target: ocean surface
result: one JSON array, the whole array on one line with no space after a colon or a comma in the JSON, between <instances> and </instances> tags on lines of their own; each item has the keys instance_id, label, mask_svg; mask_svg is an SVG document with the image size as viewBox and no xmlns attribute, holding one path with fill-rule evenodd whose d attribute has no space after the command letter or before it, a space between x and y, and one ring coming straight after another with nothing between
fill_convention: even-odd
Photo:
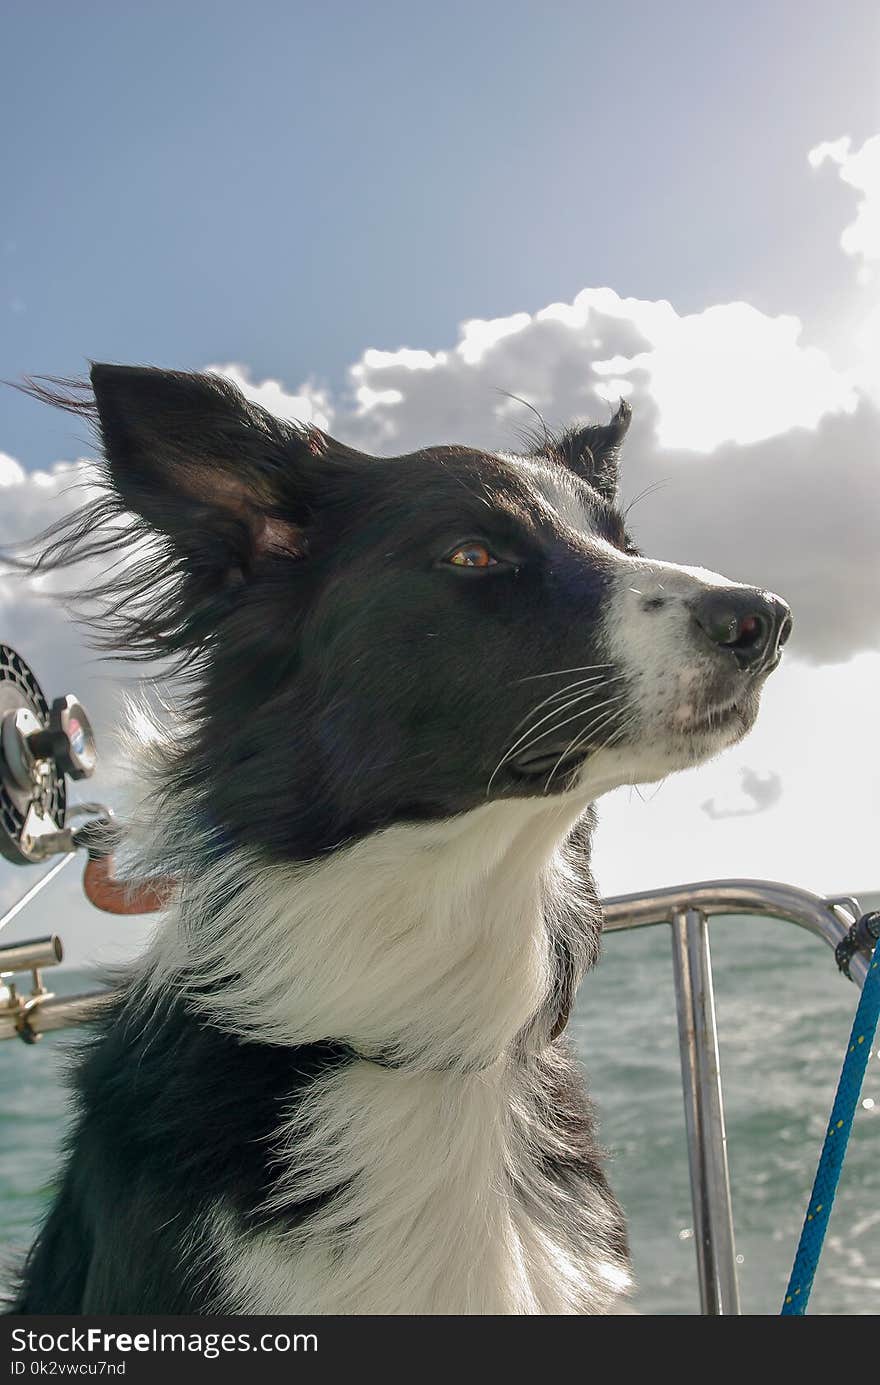
<instances>
[{"instance_id":1,"label":"ocean surface","mask_svg":"<svg viewBox=\"0 0 880 1385\"><path fill-rule=\"evenodd\" d=\"M819 940L790 925L767 920L721 919L712 922L711 934L742 1303L745 1314L777 1314L780 1307L857 998L856 988L839 976L830 950ZM671 961L667 927L608 935L599 967L583 984L570 1029L598 1107L612 1181L628 1215L638 1289L636 1307L647 1314L688 1315L699 1311ZM6 1262L26 1247L50 1197L67 1113L63 1074L70 1037L62 1032L29 1048L16 1041L0 1042L0 1225ZM809 1311L829 1315L876 1315L880 1301L880 1063L875 1045L822 1261ZM89 974L61 968L52 973L53 990L69 993L90 988ZM862 907L880 907L880 895L861 895Z\"/></svg>"}]
</instances>

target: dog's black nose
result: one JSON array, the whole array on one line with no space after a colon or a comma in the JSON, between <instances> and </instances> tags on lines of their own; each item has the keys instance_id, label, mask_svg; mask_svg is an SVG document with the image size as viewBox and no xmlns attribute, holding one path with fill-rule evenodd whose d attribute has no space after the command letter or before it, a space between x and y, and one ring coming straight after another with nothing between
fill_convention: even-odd
<instances>
[{"instance_id":1,"label":"dog's black nose","mask_svg":"<svg viewBox=\"0 0 880 1385\"><path fill-rule=\"evenodd\" d=\"M747 588L721 588L711 589L698 599L693 608L694 619L701 632L716 646L731 650L741 668L754 672L773 665L778 658L779 651L790 635L793 617L787 604L773 593Z\"/></svg>"}]
</instances>

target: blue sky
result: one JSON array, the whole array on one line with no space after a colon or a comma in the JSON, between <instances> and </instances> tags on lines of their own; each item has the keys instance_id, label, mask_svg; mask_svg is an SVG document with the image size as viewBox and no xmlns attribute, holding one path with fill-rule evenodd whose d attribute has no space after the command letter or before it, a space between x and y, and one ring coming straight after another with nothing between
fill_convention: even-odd
<instances>
[{"instance_id":1,"label":"blue sky","mask_svg":"<svg viewBox=\"0 0 880 1385\"><path fill-rule=\"evenodd\" d=\"M88 357L195 367L232 358L293 384L312 376L339 388L347 367L366 347L435 349L453 340L460 320L529 311L602 283L637 298L669 298L681 312L742 297L769 314L796 308L808 325L826 316L848 267L826 256L848 206L844 187L818 188L803 176L804 150L845 130L860 141L878 126L880 15L874 3L655 4L527 3L265 3L49 4L6 8L0 103L4 115L0 375L79 373ZM0 447L31 468L70 454L70 423L4 391L0 396Z\"/></svg>"}]
</instances>

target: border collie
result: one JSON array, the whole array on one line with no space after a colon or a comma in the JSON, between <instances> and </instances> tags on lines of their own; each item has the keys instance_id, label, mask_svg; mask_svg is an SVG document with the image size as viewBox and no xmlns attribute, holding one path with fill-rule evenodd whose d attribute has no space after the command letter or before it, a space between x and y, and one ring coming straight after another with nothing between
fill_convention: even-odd
<instances>
[{"instance_id":1,"label":"border collie","mask_svg":"<svg viewBox=\"0 0 880 1385\"><path fill-rule=\"evenodd\" d=\"M605 1178L591 1110L563 1032L580 978L597 959L602 916L588 864L594 800L609 790L695 765L744 736L792 624L787 606L773 594L641 555L618 506L618 457L631 414L623 401L610 421L534 438L521 455L448 444L382 459L268 414L221 377L96 364L80 397L36 386L35 392L95 419L104 455L100 498L49 532L37 570L107 554L119 558L101 590L100 632L127 656L177 662L183 717L152 749L150 868L174 875L178 890L149 951L105 1005L76 1071L78 1115L59 1192L23 1270L15 1310L23 1313L554 1314L624 1312L630 1277L624 1219Z\"/></svg>"}]
</instances>

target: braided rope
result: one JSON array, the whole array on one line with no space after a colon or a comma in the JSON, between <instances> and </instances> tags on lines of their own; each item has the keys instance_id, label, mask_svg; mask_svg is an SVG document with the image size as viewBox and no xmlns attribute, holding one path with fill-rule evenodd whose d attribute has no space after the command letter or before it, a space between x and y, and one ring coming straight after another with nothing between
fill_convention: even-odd
<instances>
[{"instance_id":1,"label":"braided rope","mask_svg":"<svg viewBox=\"0 0 880 1385\"><path fill-rule=\"evenodd\" d=\"M781 1311L781 1315L801 1315L805 1314L824 1240L870 1053L880 1014L880 940L875 945L864 983L839 1081L810 1199L790 1279Z\"/></svg>"}]
</instances>

